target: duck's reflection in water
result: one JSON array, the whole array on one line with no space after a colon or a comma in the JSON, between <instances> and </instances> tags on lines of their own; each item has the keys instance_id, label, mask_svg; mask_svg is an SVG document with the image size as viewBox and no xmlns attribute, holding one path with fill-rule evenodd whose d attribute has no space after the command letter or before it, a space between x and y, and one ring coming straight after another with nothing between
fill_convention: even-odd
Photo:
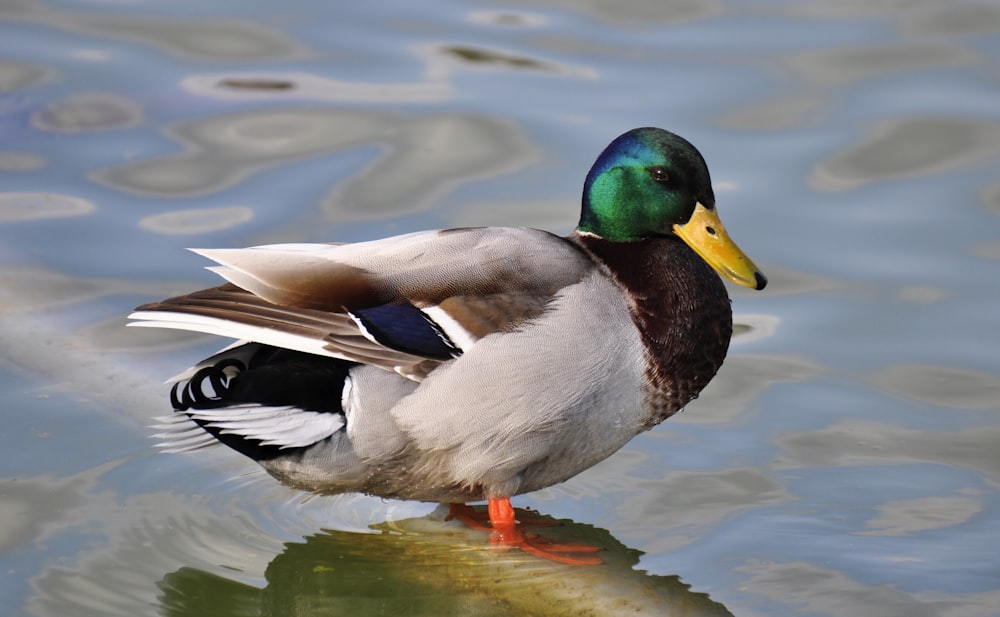
<instances>
[{"instance_id":1,"label":"duck's reflection in water","mask_svg":"<svg viewBox=\"0 0 1000 617\"><path fill-rule=\"evenodd\" d=\"M566 520L554 521L537 533L566 542L583 543L601 547L602 566L572 566L541 559L515 549L489 546L487 532L472 530L459 523L445 521L447 508L440 508L429 516L375 525L371 534L324 530L300 543L290 543L268 564L264 589L194 568L182 568L165 576L161 583L161 614L170 617L276 615L446 615L493 616L519 614L552 616L577 615L732 616L728 610L702 593L694 593L676 576L652 575L633 569L641 553L622 545L604 530Z\"/></svg>"}]
</instances>

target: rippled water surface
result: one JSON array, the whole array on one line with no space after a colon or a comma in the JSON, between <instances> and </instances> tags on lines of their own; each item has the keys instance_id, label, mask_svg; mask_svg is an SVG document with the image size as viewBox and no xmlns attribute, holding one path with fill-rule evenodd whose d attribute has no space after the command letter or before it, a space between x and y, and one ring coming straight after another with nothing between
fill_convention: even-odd
<instances>
[{"instance_id":1,"label":"rippled water surface","mask_svg":"<svg viewBox=\"0 0 1000 617\"><path fill-rule=\"evenodd\" d=\"M834 2L686 0L326 3L6 0L0 4L0 593L7 615L509 615L536 614L993 616L1000 612L1000 273L1000 6L993 2L875 0ZM285 241L355 241L428 228L464 225L527 225L564 233L575 225L583 176L604 145L622 131L647 124L672 129L696 143L710 164L726 228L772 279L765 293L731 289L739 332L721 374L688 409L570 482L514 500L565 522L552 533L605 546L606 566L572 569L514 552L486 551L485 534L446 523L433 505L351 496L311 499L277 485L250 461L221 448L172 457L154 452L146 425L169 407L162 381L220 345L209 337L123 328L125 314L139 303L215 283L188 246L236 246Z\"/></svg>"}]
</instances>

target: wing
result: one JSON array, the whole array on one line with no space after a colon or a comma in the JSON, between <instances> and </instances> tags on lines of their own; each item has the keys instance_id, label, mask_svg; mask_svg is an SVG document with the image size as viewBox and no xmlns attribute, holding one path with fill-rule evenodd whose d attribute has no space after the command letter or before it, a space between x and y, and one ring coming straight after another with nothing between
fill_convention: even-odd
<instances>
[{"instance_id":1,"label":"wing","mask_svg":"<svg viewBox=\"0 0 1000 617\"><path fill-rule=\"evenodd\" d=\"M570 242L546 232L520 228L467 228L409 234L375 241L340 245L308 244L269 245L250 248L194 251L220 264L209 268L225 278L229 284L141 306L130 317L138 321L130 325L195 330L378 366L420 380L437 365L463 353L479 339L494 332L511 331L539 315L560 289L579 281L594 265L588 256Z\"/></svg>"}]
</instances>

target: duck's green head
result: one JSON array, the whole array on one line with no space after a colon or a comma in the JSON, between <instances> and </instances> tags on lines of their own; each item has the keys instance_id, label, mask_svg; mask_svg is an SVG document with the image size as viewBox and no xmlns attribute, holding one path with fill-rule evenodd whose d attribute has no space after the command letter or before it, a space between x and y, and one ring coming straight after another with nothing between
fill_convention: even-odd
<instances>
[{"instance_id":1,"label":"duck's green head","mask_svg":"<svg viewBox=\"0 0 1000 617\"><path fill-rule=\"evenodd\" d=\"M756 289L763 289L767 279L728 236L717 214L709 172L703 157L693 145L678 135L658 128L635 128L615 139L601 154L590 171L585 182L581 218L577 229L615 242L631 242L650 237L674 234L681 238L721 275L739 284Z\"/></svg>"}]
</instances>

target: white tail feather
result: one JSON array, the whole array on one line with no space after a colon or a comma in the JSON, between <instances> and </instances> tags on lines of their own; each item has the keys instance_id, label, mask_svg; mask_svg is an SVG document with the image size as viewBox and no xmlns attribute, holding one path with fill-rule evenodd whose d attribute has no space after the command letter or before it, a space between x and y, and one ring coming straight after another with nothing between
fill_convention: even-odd
<instances>
[{"instance_id":1,"label":"white tail feather","mask_svg":"<svg viewBox=\"0 0 1000 617\"><path fill-rule=\"evenodd\" d=\"M129 318L135 320L127 325L134 327L164 328L200 332L235 339L251 341L282 348L335 358L351 360L347 356L336 353L326 348L326 344L323 340L306 337L264 327L248 325L217 318L186 313L162 311L137 311L130 314Z\"/></svg>"}]
</instances>

